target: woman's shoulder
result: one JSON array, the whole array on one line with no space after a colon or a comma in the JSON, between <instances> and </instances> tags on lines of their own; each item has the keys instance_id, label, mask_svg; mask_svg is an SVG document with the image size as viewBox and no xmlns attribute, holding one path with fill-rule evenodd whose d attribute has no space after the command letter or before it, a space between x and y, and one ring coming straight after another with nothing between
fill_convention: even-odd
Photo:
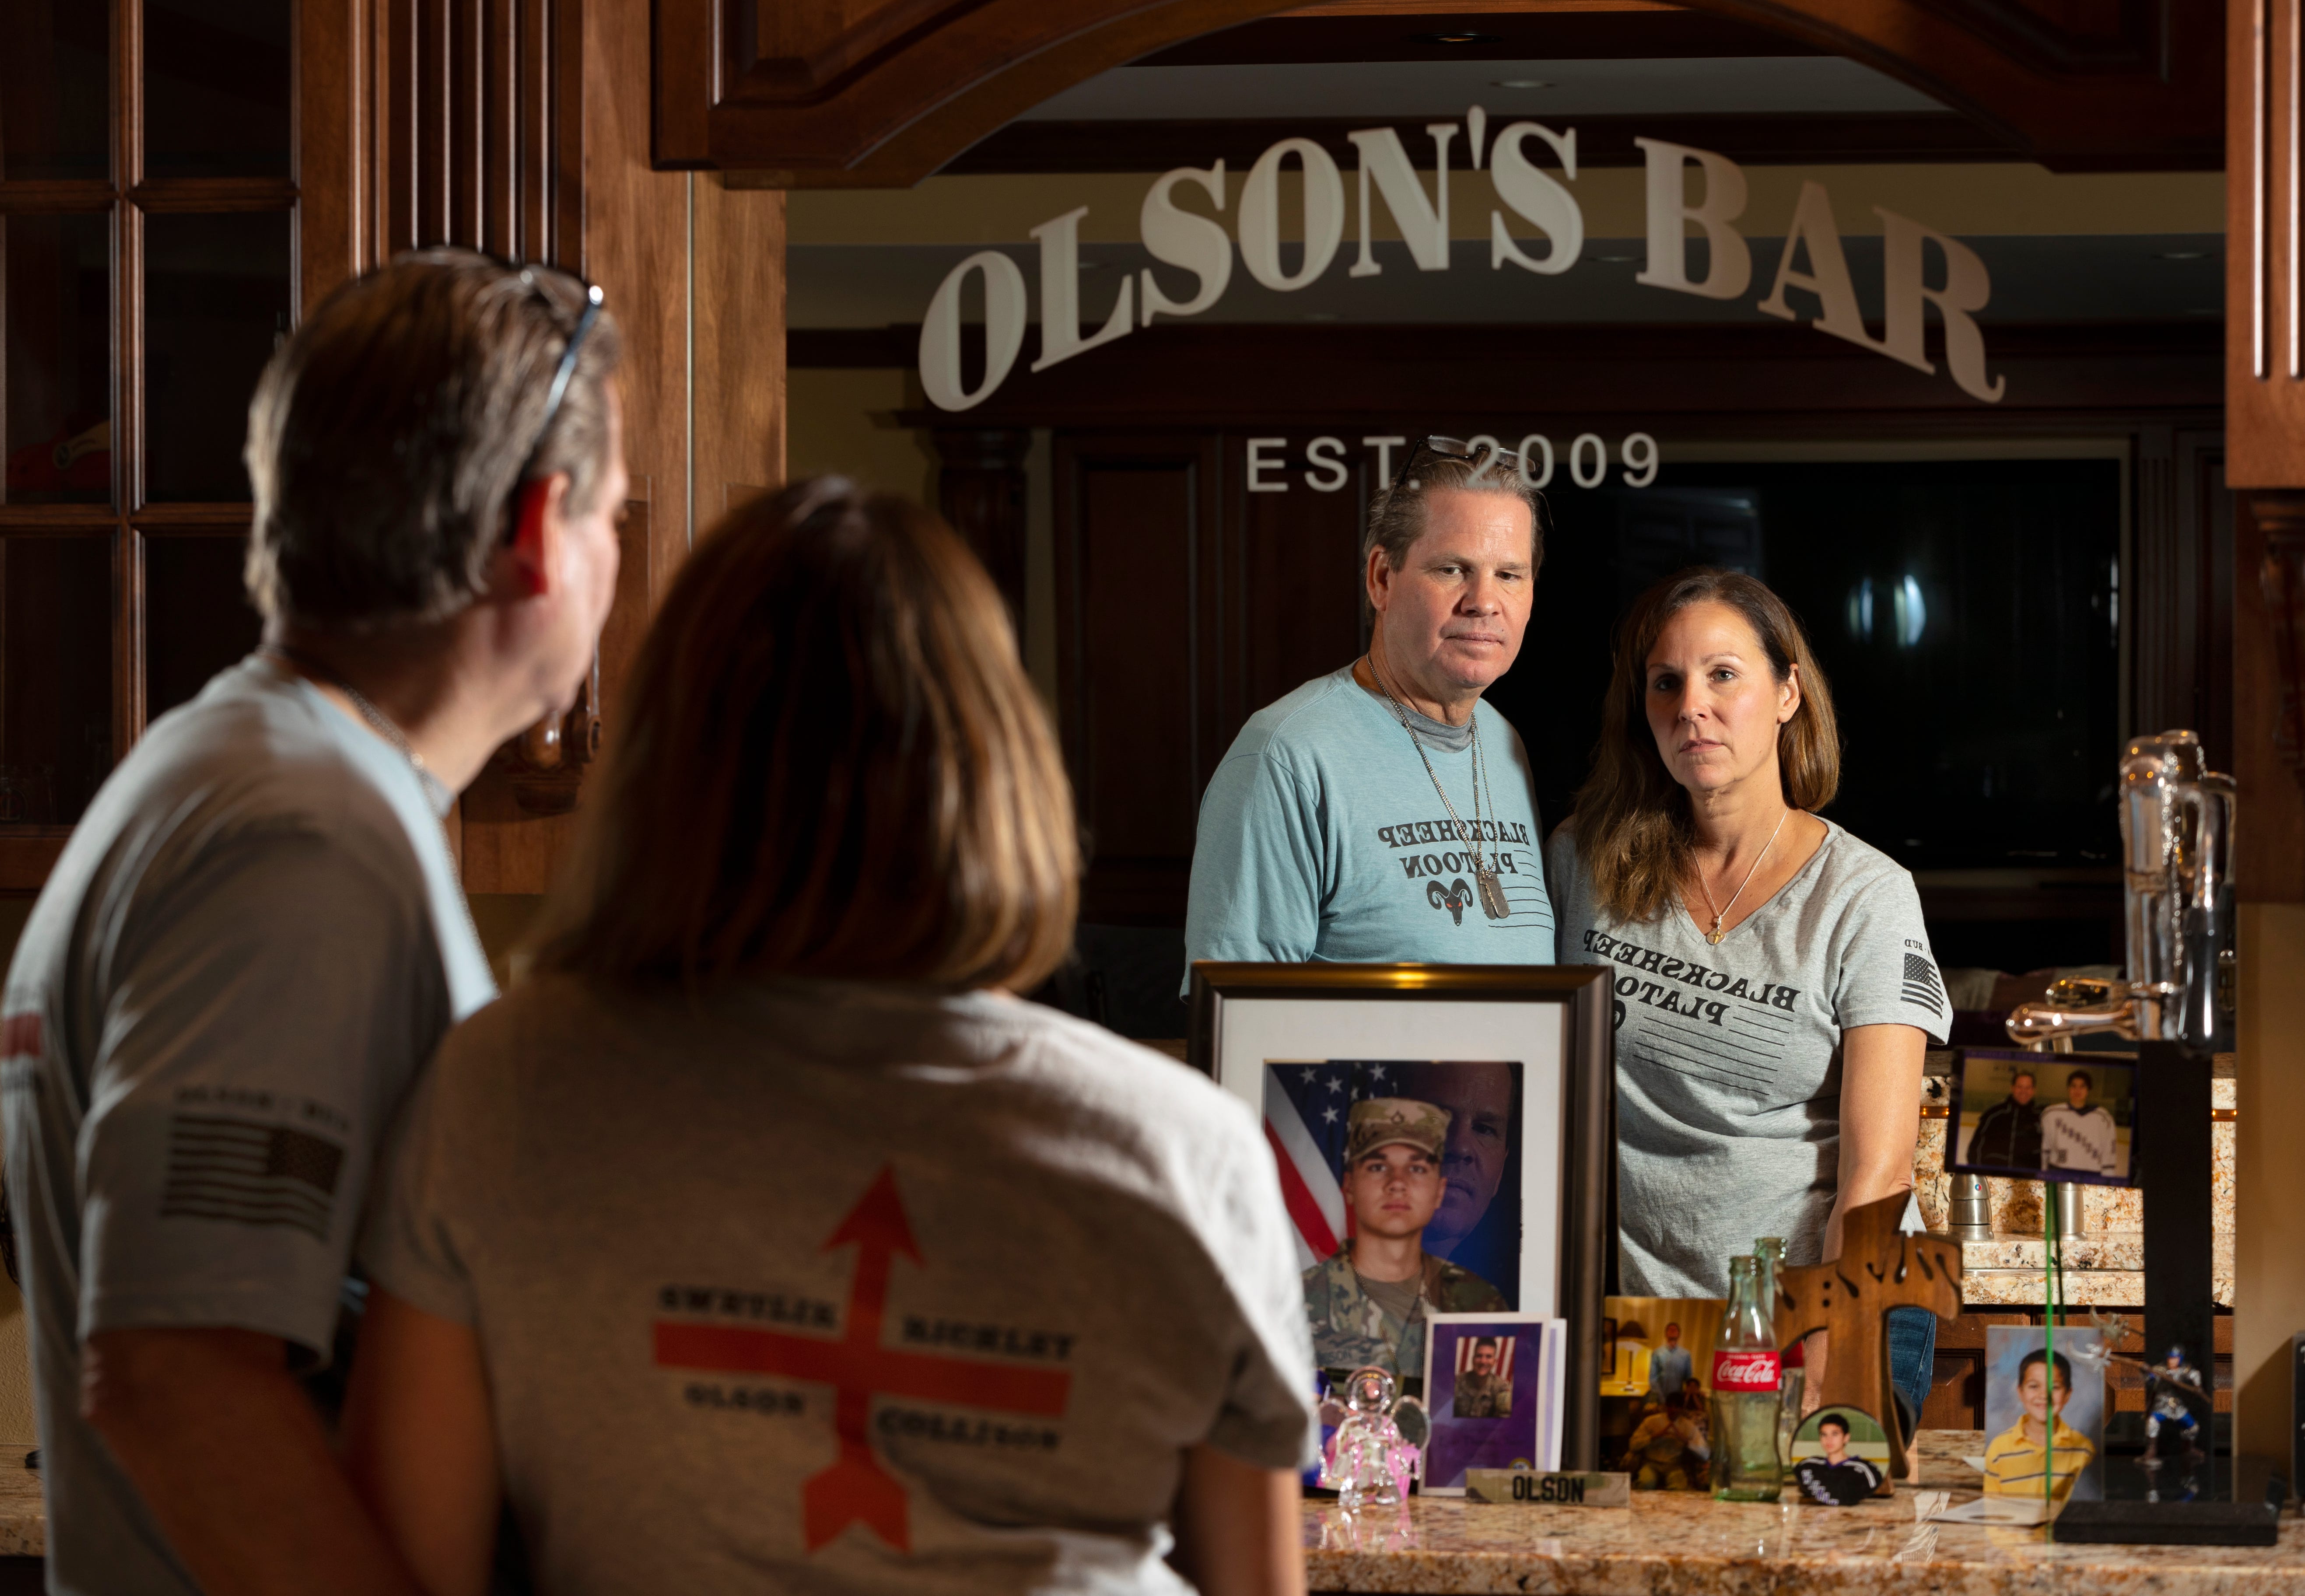
<instances>
[{"instance_id":1,"label":"woman's shoulder","mask_svg":"<svg viewBox=\"0 0 2305 1596\"><path fill-rule=\"evenodd\" d=\"M1212 1139L1246 1143L1260 1142L1248 1106L1206 1075L1169 1056L1084 1020L1016 998L988 998L976 1008L983 1023L1010 1031L1021 1044L1020 1063L1037 1089L1070 1100L1083 1111L1137 1125L1149 1136L1200 1144Z\"/></svg>"},{"instance_id":2,"label":"woman's shoulder","mask_svg":"<svg viewBox=\"0 0 2305 1596\"><path fill-rule=\"evenodd\" d=\"M1910 872L1886 853L1824 816L1816 817L1828 830L1818 852L1819 881L1835 896L1885 890L1916 894Z\"/></svg>"}]
</instances>

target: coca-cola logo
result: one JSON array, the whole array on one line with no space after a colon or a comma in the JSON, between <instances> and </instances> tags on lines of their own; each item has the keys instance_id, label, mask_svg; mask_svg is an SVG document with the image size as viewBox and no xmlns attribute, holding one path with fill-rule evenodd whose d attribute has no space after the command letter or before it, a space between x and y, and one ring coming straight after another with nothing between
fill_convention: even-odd
<instances>
[{"instance_id":1,"label":"coca-cola logo","mask_svg":"<svg viewBox=\"0 0 2305 1596\"><path fill-rule=\"evenodd\" d=\"M1712 1385L1714 1391L1774 1391L1780 1388L1780 1356L1775 1350L1753 1351L1718 1351L1714 1354Z\"/></svg>"}]
</instances>

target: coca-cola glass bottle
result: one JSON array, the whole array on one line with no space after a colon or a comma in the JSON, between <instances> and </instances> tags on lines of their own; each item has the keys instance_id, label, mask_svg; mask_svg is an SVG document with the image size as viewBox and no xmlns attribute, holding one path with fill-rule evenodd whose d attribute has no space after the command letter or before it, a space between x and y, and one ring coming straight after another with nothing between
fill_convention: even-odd
<instances>
[{"instance_id":1,"label":"coca-cola glass bottle","mask_svg":"<svg viewBox=\"0 0 2305 1596\"><path fill-rule=\"evenodd\" d=\"M1801 1415L1805 1375L1802 1343L1797 1339L1781 1350L1779 1445L1781 1458L1789 1469L1791 1446ZM1782 1237L1762 1237L1756 1240L1755 1255L1763 1261L1761 1297L1772 1320L1778 1302L1778 1281L1787 1265L1786 1243Z\"/></svg>"},{"instance_id":2,"label":"coca-cola glass bottle","mask_svg":"<svg viewBox=\"0 0 2305 1596\"><path fill-rule=\"evenodd\" d=\"M1781 1497L1783 1471L1778 1439L1781 1371L1772 1312L1763 1293L1765 1268L1761 1258L1748 1255L1731 1259L1731 1295L1727 1314L1714 1345L1710 1398L1713 1493L1716 1499L1774 1502Z\"/></svg>"}]
</instances>

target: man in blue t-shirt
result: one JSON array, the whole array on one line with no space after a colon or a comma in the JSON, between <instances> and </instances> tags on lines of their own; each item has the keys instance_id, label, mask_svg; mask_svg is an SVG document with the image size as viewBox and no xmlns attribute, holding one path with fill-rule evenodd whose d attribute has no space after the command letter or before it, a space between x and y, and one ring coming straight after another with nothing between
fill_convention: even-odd
<instances>
[{"instance_id":1,"label":"man in blue t-shirt","mask_svg":"<svg viewBox=\"0 0 2305 1596\"><path fill-rule=\"evenodd\" d=\"M1542 834L1527 754L1515 731L1480 695L1514 663L1525 632L1542 553L1542 497L1520 481L1520 463L1509 454L1476 465L1453 439L1425 439L1411 451L1394 482L1374 497L1361 557L1373 631L1369 652L1352 664L1305 684L1250 717L1204 794L1193 869L1186 937L1189 960L1552 964L1555 923L1542 870Z\"/></svg>"}]
</instances>

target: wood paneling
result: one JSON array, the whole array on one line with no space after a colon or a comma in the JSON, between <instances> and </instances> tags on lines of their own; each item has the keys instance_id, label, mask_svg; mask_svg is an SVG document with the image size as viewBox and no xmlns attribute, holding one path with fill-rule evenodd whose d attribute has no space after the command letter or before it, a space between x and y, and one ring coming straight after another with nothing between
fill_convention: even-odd
<instances>
[{"instance_id":1,"label":"wood paneling","mask_svg":"<svg viewBox=\"0 0 2305 1596\"><path fill-rule=\"evenodd\" d=\"M2187 323L1994 327L1987 336L1991 370L2008 376L2007 397L1986 412L1949 384L1828 336L1792 336L1778 325L1458 327L1161 323L1037 374L1020 369L966 417L972 425L1238 426L1272 431L1330 423L1396 431L1403 416L1422 417L1430 430L1464 423L1483 430L1522 416L1576 426L1644 427L1659 437L1786 436L1796 422L1804 437L1975 435L2020 429L2105 430L2108 418L2137 416L2215 428L2222 391L2217 327ZM875 340L887 365L909 368L916 358L918 329L895 327L879 334L795 332L795 362L815 364L819 338L842 364L858 361ZM906 425L950 424L945 412L902 412Z\"/></svg>"},{"instance_id":2,"label":"wood paneling","mask_svg":"<svg viewBox=\"0 0 2305 1596\"><path fill-rule=\"evenodd\" d=\"M2183 726L2199 731L2211 768L2229 771L2233 755L2231 686L2233 673L2233 503L2223 480L2223 434L2153 425L2139 429L2131 493L2133 534L2126 587L2132 640L2131 724L2143 733Z\"/></svg>"},{"instance_id":3,"label":"wood paneling","mask_svg":"<svg viewBox=\"0 0 2305 1596\"><path fill-rule=\"evenodd\" d=\"M2297 700L2298 682L2293 649L2284 659L2283 630L2276 628L2275 607L2292 589L2284 582L2268 597L2264 585L2275 536L2290 542L2305 533L2305 495L2259 492L2236 495L2233 715L2236 744L2233 771L2247 807L2236 829L2236 892L2242 902L2305 903L2305 792L2283 746L2284 710Z\"/></svg>"},{"instance_id":4,"label":"wood paneling","mask_svg":"<svg viewBox=\"0 0 2305 1596\"><path fill-rule=\"evenodd\" d=\"M1193 620L1212 615L1217 590L1220 454L1212 437L1140 435L1059 439L1055 454L1059 719L1089 855L1083 918L1118 924L1180 921L1199 797L1230 732L1219 728L1217 628Z\"/></svg>"},{"instance_id":5,"label":"wood paneling","mask_svg":"<svg viewBox=\"0 0 2305 1596\"><path fill-rule=\"evenodd\" d=\"M1817 53L1813 47L1734 17L1676 5L1622 4L1606 7L1531 6L1524 0L1497 0L1452 12L1449 5L1383 2L1306 8L1195 38L1147 57L1141 65L1188 65L1487 60L1505 61L1611 59L1641 56L1708 58L1796 55ZM1442 38L1467 33L1491 42L1444 43Z\"/></svg>"},{"instance_id":6,"label":"wood paneling","mask_svg":"<svg viewBox=\"0 0 2305 1596\"><path fill-rule=\"evenodd\" d=\"M2227 105L2225 210L2225 412L2232 448L2225 472L2235 488L2305 488L2305 313L2299 298L2299 273L2305 268L2298 246L2299 142L2298 7L2279 0L2229 0L2232 97Z\"/></svg>"},{"instance_id":7,"label":"wood paneling","mask_svg":"<svg viewBox=\"0 0 2305 1596\"><path fill-rule=\"evenodd\" d=\"M1169 45L1285 9L1274 0L1079 0L1064 6L1015 0L933 9L912 0L804 0L770 7L748 0L661 0L656 13L656 155L661 165L753 169L775 186L908 186L1061 89ZM2217 5L2167 0L2075 0L2051 12L2024 0L1697 0L1691 7L1781 33L1799 46L1853 56L1910 84L2056 170L2215 167L2221 158L2224 18ZM1570 3L1544 8L1559 13L1622 9ZM1670 53L1640 48L1637 39L1620 47L1633 55Z\"/></svg>"},{"instance_id":8,"label":"wood paneling","mask_svg":"<svg viewBox=\"0 0 2305 1596\"><path fill-rule=\"evenodd\" d=\"M1026 462L1032 445L1032 431L1019 428L947 428L933 429L930 436L940 461L938 507L948 523L966 539L1006 600L1013 624L1022 636L1025 605L1028 531Z\"/></svg>"},{"instance_id":9,"label":"wood paneling","mask_svg":"<svg viewBox=\"0 0 2305 1596\"><path fill-rule=\"evenodd\" d=\"M717 174L695 176L693 316L694 453L697 500L694 531L699 536L747 495L745 489L781 481L784 476L786 284L786 205L783 192L730 191Z\"/></svg>"},{"instance_id":10,"label":"wood paneling","mask_svg":"<svg viewBox=\"0 0 2305 1596\"><path fill-rule=\"evenodd\" d=\"M1286 462L1279 471L1263 471L1266 481L1283 477L1291 489L1285 493L1248 491L1245 438L1227 438L1228 529L1238 529L1226 548L1228 605L1217 618L1227 665L1221 700L1226 745L1247 716L1318 675L1356 657L1363 648L1357 556L1366 504L1376 485L1365 450L1350 448L1347 480L1334 491L1314 491L1307 485L1305 449L1313 433L1288 435L1280 449L1263 451L1263 458Z\"/></svg>"},{"instance_id":11,"label":"wood paneling","mask_svg":"<svg viewBox=\"0 0 2305 1596\"><path fill-rule=\"evenodd\" d=\"M2015 161L2031 158L2005 138L1952 114L1886 115L1579 115L1573 118L1579 169L1640 166L1646 157L1635 138L1651 138L1711 150L1746 164ZM1323 146L1347 172L1357 167L1360 154L1346 135L1373 120L1366 118L1207 121L1021 121L1012 123L946 164L944 174L1160 172L1185 163L1204 166L1220 158L1245 170L1270 146L1283 138L1306 137Z\"/></svg>"},{"instance_id":12,"label":"wood paneling","mask_svg":"<svg viewBox=\"0 0 2305 1596\"><path fill-rule=\"evenodd\" d=\"M386 254L426 244L452 243L584 271L581 223L584 177L583 22L581 0L370 0L378 8L385 44L375 78L384 191L382 198Z\"/></svg>"},{"instance_id":13,"label":"wood paneling","mask_svg":"<svg viewBox=\"0 0 2305 1596\"><path fill-rule=\"evenodd\" d=\"M649 480L651 605L685 557L689 545L689 257L691 176L652 171L649 162L648 9L642 0L595 0L585 6L584 109L589 140L585 183L587 259L593 279L604 285L625 340L625 356L620 378L627 464L634 478Z\"/></svg>"},{"instance_id":14,"label":"wood paneling","mask_svg":"<svg viewBox=\"0 0 2305 1596\"><path fill-rule=\"evenodd\" d=\"M302 196L299 222L299 290L302 312L308 314L336 287L368 267L376 259L374 138L375 7L370 0L300 0L296 27L297 169Z\"/></svg>"}]
</instances>

